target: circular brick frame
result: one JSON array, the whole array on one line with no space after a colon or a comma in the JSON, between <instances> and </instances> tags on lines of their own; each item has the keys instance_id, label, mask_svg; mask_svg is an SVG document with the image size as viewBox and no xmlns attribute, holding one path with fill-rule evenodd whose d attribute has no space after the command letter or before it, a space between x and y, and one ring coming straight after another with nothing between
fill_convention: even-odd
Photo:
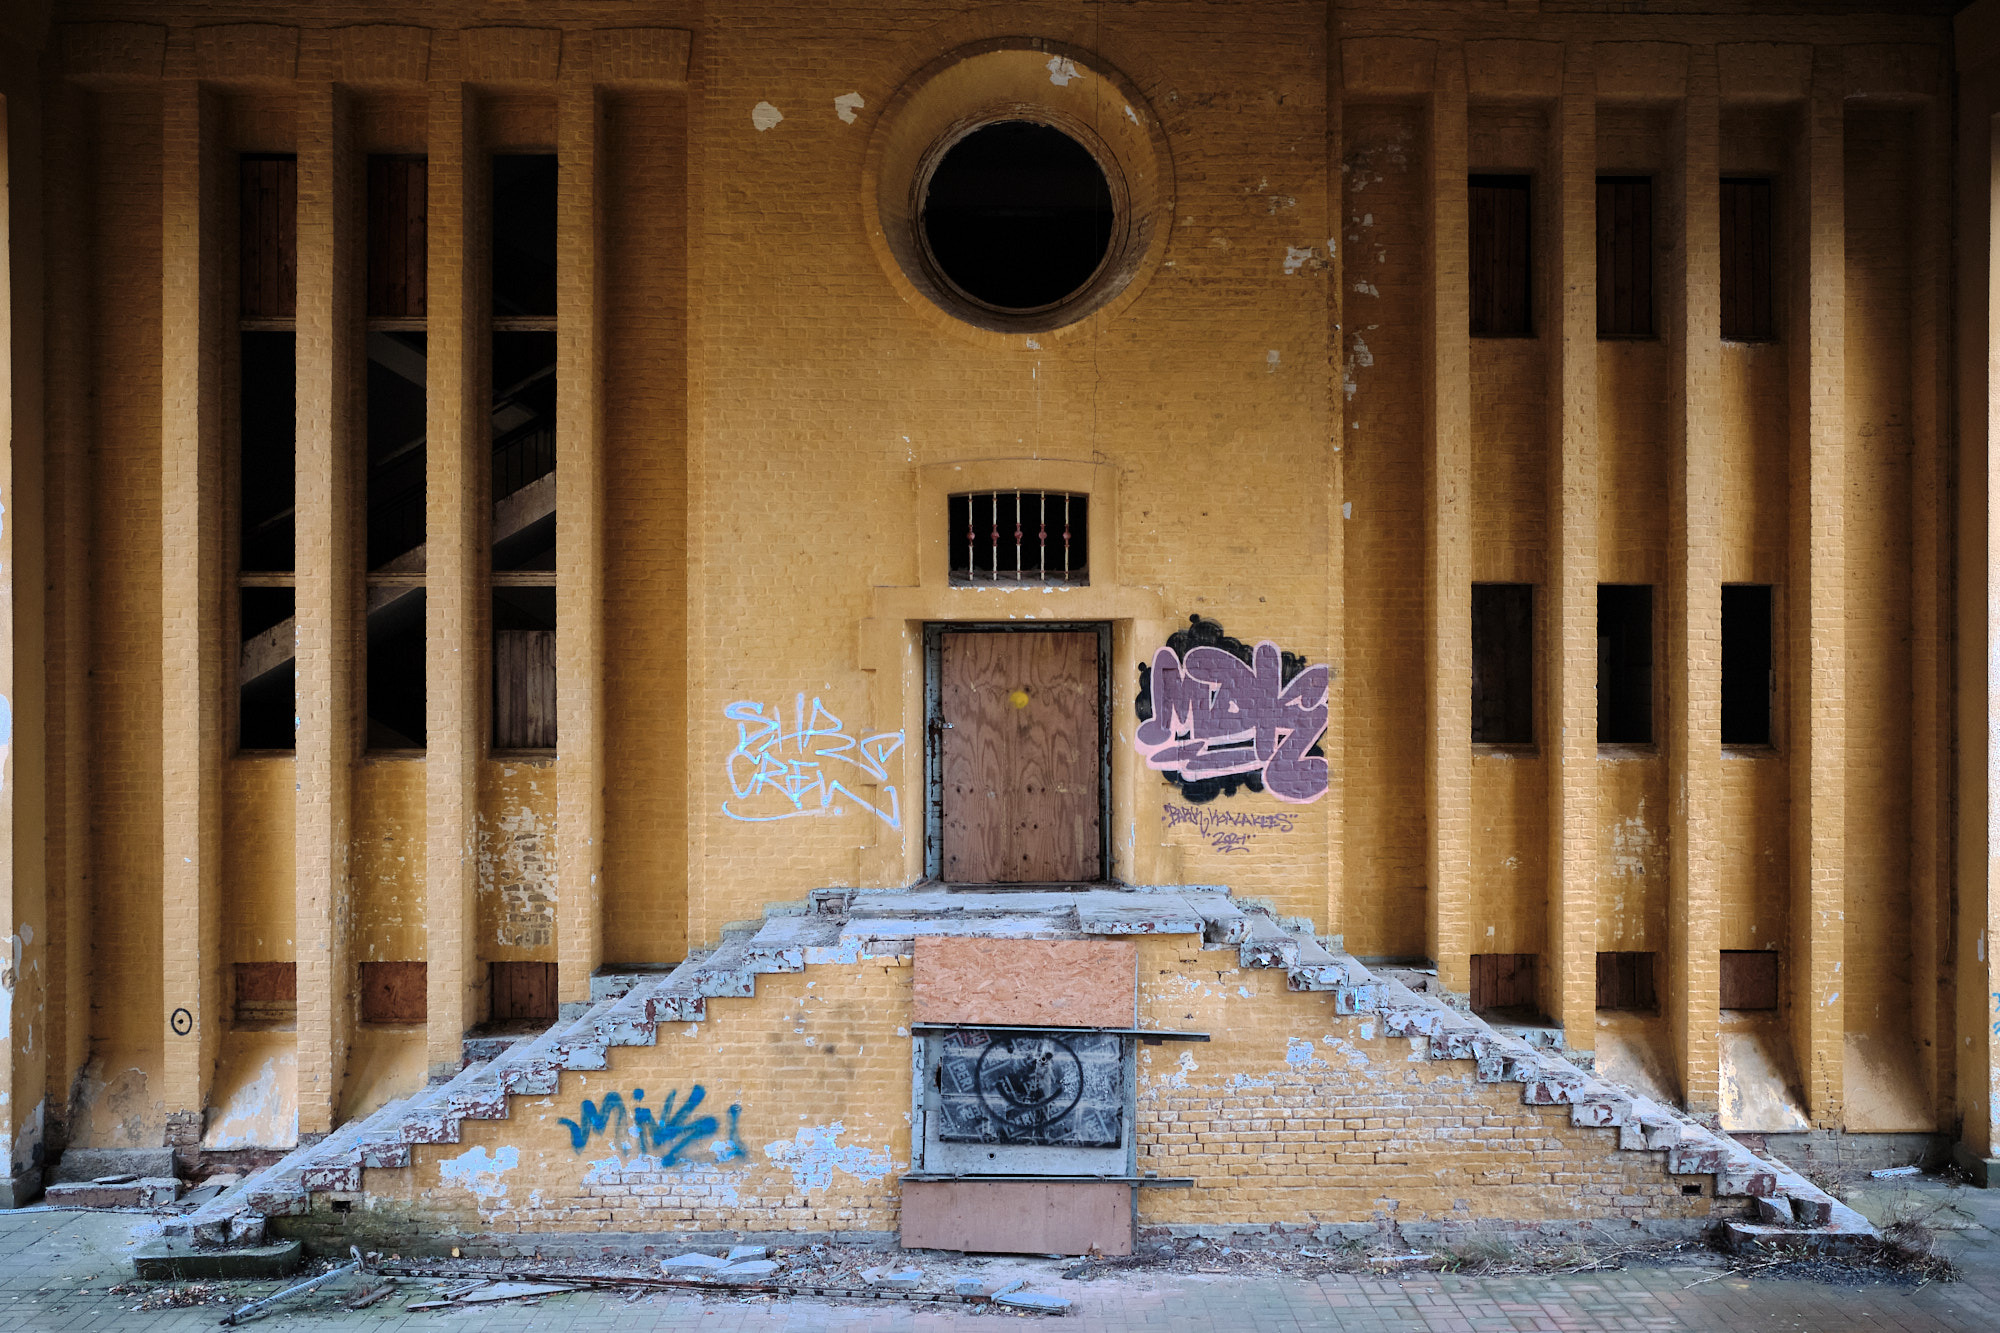
<instances>
[{"instance_id":1,"label":"circular brick frame","mask_svg":"<svg viewBox=\"0 0 2000 1333\"><path fill-rule=\"evenodd\" d=\"M1174 205L1173 172L1164 132L1150 107L1128 78L1093 53L1054 41L1016 37L989 39L955 49L918 70L892 97L875 124L864 167L862 196L868 237L890 281L917 312L942 330L1013 346L1022 334L1065 336L1101 325L1130 305L1165 255ZM972 298L942 273L923 238L919 213L931 174L948 150L976 129L1004 120L1028 120L1056 128L1082 144L1103 170L1116 213L1106 255L1087 283L1062 300L1030 311L1010 311Z\"/></svg>"}]
</instances>

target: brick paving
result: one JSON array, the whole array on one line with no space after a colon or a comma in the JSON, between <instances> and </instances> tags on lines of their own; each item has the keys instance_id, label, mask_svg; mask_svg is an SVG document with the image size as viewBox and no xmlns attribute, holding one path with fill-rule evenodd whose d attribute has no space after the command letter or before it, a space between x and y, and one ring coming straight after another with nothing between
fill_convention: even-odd
<instances>
[{"instance_id":1,"label":"brick paving","mask_svg":"<svg viewBox=\"0 0 2000 1333\"><path fill-rule=\"evenodd\" d=\"M1077 1313L1060 1327L1153 1333L1299 1333L1588 1333L1595 1330L1797 1330L1806 1333L1893 1329L1905 1333L1992 1333L2000 1328L2000 1192L1951 1191L1927 1182L1858 1197L1855 1204L1878 1218L1919 1213L1942 1225L1941 1246L1961 1265L1962 1280L1950 1283L1861 1285L1727 1276L1713 1265L1643 1266L1610 1273L1547 1277L1471 1277L1425 1274L1402 1278L1243 1276L1134 1272L1069 1283L1050 1274L1034 1288L1070 1296ZM431 1313L404 1311L414 1292L358 1313L336 1308L345 1293L336 1284L256 1323L274 1328L343 1328L368 1333L456 1329L562 1333L698 1329L705 1333L791 1333L795 1330L988 1330L1001 1315L992 1310L884 1307L816 1301L714 1300L679 1294L570 1293L542 1301ZM0 1333L16 1330L212 1330L228 1306L134 1311L147 1289L130 1282L129 1252L158 1222L140 1215L28 1210L0 1214ZM276 1284L246 1284L236 1299L266 1294Z\"/></svg>"}]
</instances>

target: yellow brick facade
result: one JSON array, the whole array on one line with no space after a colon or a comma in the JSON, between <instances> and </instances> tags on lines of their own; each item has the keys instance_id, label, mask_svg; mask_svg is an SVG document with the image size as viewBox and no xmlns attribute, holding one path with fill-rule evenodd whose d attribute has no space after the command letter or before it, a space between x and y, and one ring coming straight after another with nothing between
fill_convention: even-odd
<instances>
[{"instance_id":1,"label":"yellow brick facade","mask_svg":"<svg viewBox=\"0 0 2000 1333\"><path fill-rule=\"evenodd\" d=\"M1986 111L2000 104L2000 21L1941 3L1870 15L1843 6L1661 5L1646 14L1462 0L1410 10L1349 0L852 8L487 0L425 6L58 0L0 18L7 177L6 468L0 475L7 879L14 944L5 1115L21 1182L58 1146L191 1148L272 1042L234 1031L234 965L296 962L296 1132L309 1136L456 1068L497 963L551 963L572 1007L604 966L675 963L815 888L912 886L926 869L924 625L1042 620L1110 625L1107 866L1127 884L1224 884L1366 960L1426 961L1463 998L1478 954L1534 955L1538 1006L1579 1055L1597 1047L1596 954L1654 953L1660 1012L1641 1040L1684 1108L1726 1121L1740 1062L1720 1031L1721 950L1779 951L1777 1050L1800 1121L1824 1130L1925 1132L2000 1156L2000 1055L1990 870ZM907 971L885 961L771 978L691 1031L565 1079L532 1132L487 1123L368 1197L453 1228L894 1229L894 1172L806 1190L772 1143L907 1163ZM1153 1221L1369 1218L1385 1197L1426 1218L1673 1214L1698 1202L1519 1104L1450 1124L1459 1069L1368 1115L1342 1062L1400 1060L1391 1043L1268 975L1227 981L1184 939L1146 945L1148 1016L1218 1032L1193 1069L1144 1068L1147 1153L1242 1184L1146 1202ZM1038 104L1109 124L1160 193L1131 286L1075 324L1028 335L975 328L932 305L899 269L891 238L901 116L1026 71ZM493 753L487 452L491 155L557 154L557 745L552 755ZM426 752L368 753L364 713L362 162L376 152L428 158ZM233 162L245 151L297 154L297 751L290 757L235 752ZM1202 808L1268 818L1245 843L1218 841L1134 747L1139 666L1193 615L1331 666L1326 795L1297 805L1245 790ZM747 1178L584 1178L554 1118L611 1088L692 1085L743 1107ZM940 535L947 495L971 487L1087 491L1094 535L1088 588L953 588ZM880 774L820 818L731 817L732 708L788 713L817 701L851 735L901 736ZM1490 170L1534 177L1534 336L1470 338L1465 176ZM1470 742L1471 585L1534 585L1534 744ZM1595 177L1654 178L1658 338L1597 339ZM1654 743L1596 745L1596 584L1654 588ZM1775 180L1777 340L1720 340L1719 176ZM1721 746L1721 585L1774 587L1774 744ZM427 1022L375 1031L354 1003L362 962L425 962ZM518 1149L503 1190L463 1163ZM1496 1145L1561 1138L1560 1162ZM795 1137L840 1120L840 1149ZM1008 72L951 73L996 50Z\"/></svg>"}]
</instances>

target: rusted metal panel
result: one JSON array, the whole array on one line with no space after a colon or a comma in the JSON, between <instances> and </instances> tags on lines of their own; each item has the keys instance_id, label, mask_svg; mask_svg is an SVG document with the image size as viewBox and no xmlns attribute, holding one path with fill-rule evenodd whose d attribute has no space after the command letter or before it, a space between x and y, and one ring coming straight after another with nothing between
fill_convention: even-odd
<instances>
[{"instance_id":1,"label":"rusted metal panel","mask_svg":"<svg viewBox=\"0 0 2000 1333\"><path fill-rule=\"evenodd\" d=\"M901 1236L904 1248L1000 1253L1083 1254L1094 1250L1106 1256L1128 1255L1132 1249L1132 1186L1124 1183L954 1181L950 1182L905 1182L902 1195Z\"/></svg>"},{"instance_id":2,"label":"rusted metal panel","mask_svg":"<svg viewBox=\"0 0 2000 1333\"><path fill-rule=\"evenodd\" d=\"M1011 940L924 936L916 938L914 965L914 1019L927 1023L1131 1028L1136 1025L1136 946L1128 940Z\"/></svg>"}]
</instances>

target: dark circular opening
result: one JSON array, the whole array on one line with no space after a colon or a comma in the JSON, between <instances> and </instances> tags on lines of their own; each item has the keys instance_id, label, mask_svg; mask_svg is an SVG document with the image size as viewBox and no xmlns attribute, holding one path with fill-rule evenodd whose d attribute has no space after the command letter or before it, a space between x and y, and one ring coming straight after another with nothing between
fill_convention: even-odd
<instances>
[{"instance_id":1,"label":"dark circular opening","mask_svg":"<svg viewBox=\"0 0 2000 1333\"><path fill-rule=\"evenodd\" d=\"M930 176L920 222L932 257L940 271L965 294L1004 310L1030 310L1058 303L1084 286L1097 270L1108 249L1114 217L1112 196L1103 171L1091 153L1068 134L1045 124L1019 120L993 123L972 132L948 149Z\"/></svg>"}]
</instances>

